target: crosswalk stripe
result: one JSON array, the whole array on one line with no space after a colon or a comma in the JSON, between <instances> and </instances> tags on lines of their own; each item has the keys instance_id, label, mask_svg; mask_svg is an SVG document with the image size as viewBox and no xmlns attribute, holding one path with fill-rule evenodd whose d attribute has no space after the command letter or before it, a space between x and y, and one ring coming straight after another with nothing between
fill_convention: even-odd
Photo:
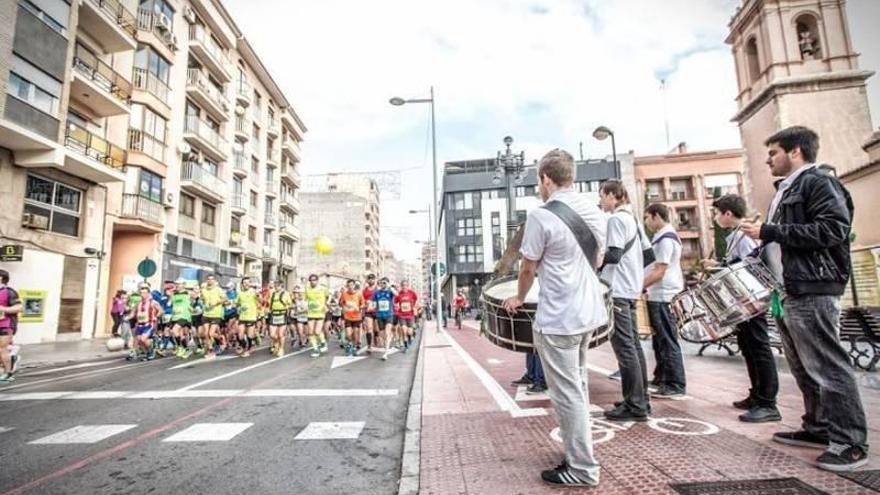
<instances>
[{"instance_id":1,"label":"crosswalk stripe","mask_svg":"<svg viewBox=\"0 0 880 495\"><path fill-rule=\"evenodd\" d=\"M15 428L11 427L4 427L0 426L0 433L3 433L11 431Z\"/></svg>"},{"instance_id":2,"label":"crosswalk stripe","mask_svg":"<svg viewBox=\"0 0 880 495\"><path fill-rule=\"evenodd\" d=\"M364 427L365 422L310 422L295 438L295 440L320 440L343 439L357 439Z\"/></svg>"},{"instance_id":3,"label":"crosswalk stripe","mask_svg":"<svg viewBox=\"0 0 880 495\"><path fill-rule=\"evenodd\" d=\"M115 435L136 427L138 425L132 424L107 424L103 425L81 425L29 442L31 444L89 444L96 443Z\"/></svg>"},{"instance_id":4,"label":"crosswalk stripe","mask_svg":"<svg viewBox=\"0 0 880 495\"><path fill-rule=\"evenodd\" d=\"M163 442L198 442L221 441L228 441L235 437L253 425L253 423L197 423L163 440Z\"/></svg>"}]
</instances>

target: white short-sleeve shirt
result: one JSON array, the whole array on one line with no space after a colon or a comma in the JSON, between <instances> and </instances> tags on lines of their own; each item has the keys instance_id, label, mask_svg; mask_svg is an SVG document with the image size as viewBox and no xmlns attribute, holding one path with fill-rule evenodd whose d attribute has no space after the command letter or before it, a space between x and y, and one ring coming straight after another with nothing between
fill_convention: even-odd
<instances>
[{"instance_id":1,"label":"white short-sleeve shirt","mask_svg":"<svg viewBox=\"0 0 880 495\"><path fill-rule=\"evenodd\" d=\"M652 245L656 261L646 268L649 273L657 263L664 263L668 265L663 278L648 288L647 295L647 300L653 302L669 302L684 289L684 281L680 263L681 253L681 244L672 238L665 238ZM675 233L674 228L668 224L653 235L655 240L667 232Z\"/></svg>"},{"instance_id":2,"label":"white short-sleeve shirt","mask_svg":"<svg viewBox=\"0 0 880 495\"><path fill-rule=\"evenodd\" d=\"M741 230L737 229L726 237L727 252L726 259L742 261L752 253L756 249L758 245L755 240L745 235Z\"/></svg>"},{"instance_id":3,"label":"white short-sleeve shirt","mask_svg":"<svg viewBox=\"0 0 880 495\"><path fill-rule=\"evenodd\" d=\"M539 332L552 335L576 335L593 330L607 323L608 317L604 304L604 289L570 229L558 216L544 208L535 208L528 214L520 252L526 259L538 261L537 272L540 285L538 305L534 329ZM597 206L571 190L557 191L550 199L563 202L583 218L596 239L600 252L604 249L606 228L605 219Z\"/></svg>"},{"instance_id":4,"label":"white short-sleeve shirt","mask_svg":"<svg viewBox=\"0 0 880 495\"><path fill-rule=\"evenodd\" d=\"M608 220L606 248L614 248L624 249L629 242L633 241L632 245L623 255L620 261L615 265L604 267L602 274L602 280L611 281L612 297L634 300L641 297L645 272L644 271L642 250L651 247L629 207L619 207Z\"/></svg>"}]
</instances>

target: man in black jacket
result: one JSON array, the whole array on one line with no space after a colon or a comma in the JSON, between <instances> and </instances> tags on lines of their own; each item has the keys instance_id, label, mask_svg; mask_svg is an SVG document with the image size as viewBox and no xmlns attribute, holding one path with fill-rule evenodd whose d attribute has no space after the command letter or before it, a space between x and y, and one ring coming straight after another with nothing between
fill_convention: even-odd
<instances>
[{"instance_id":1,"label":"man in black jacket","mask_svg":"<svg viewBox=\"0 0 880 495\"><path fill-rule=\"evenodd\" d=\"M746 235L763 241L765 259L782 282L785 294L783 302L784 316L777 320L786 357L804 399L805 409L801 431L775 433L773 439L779 443L823 449L824 453L817 458L817 467L833 471L849 471L866 464L868 455L866 418L848 354L839 339L840 297L844 291L849 277L849 237L853 212L852 200L840 182L814 163L819 146L817 133L804 127L796 126L782 130L766 140L769 156L767 162L773 176L783 178L776 183L777 192L771 203L767 222L743 222L742 230Z\"/></svg>"}]
</instances>

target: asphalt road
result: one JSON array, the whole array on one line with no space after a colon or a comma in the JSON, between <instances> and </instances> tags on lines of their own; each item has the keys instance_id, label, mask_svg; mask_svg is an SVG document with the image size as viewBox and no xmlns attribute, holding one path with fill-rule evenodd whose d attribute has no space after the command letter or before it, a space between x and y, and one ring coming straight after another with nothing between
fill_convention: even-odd
<instances>
[{"instance_id":1,"label":"asphalt road","mask_svg":"<svg viewBox=\"0 0 880 495\"><path fill-rule=\"evenodd\" d=\"M128 363L119 359L81 365L22 371L14 383L0 389L0 493L46 494L225 493L324 493L391 494L397 492L408 401L418 352L392 354L387 361L380 361L378 353L355 360L343 357L338 346L332 343L328 355L312 359L306 351L276 358L263 350L248 358L221 358L212 362L167 358L145 363Z\"/></svg>"}]
</instances>

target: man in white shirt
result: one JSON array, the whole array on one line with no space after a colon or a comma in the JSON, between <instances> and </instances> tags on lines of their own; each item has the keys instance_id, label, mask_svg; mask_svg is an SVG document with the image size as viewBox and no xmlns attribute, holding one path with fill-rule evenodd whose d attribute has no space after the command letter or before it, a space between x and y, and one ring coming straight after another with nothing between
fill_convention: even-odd
<instances>
[{"instance_id":1,"label":"man in white shirt","mask_svg":"<svg viewBox=\"0 0 880 495\"><path fill-rule=\"evenodd\" d=\"M518 295L505 300L504 307L514 313L522 304L537 274L540 278L539 298L534 326L534 341L543 365L550 398L558 417L566 455L565 460L560 466L542 472L542 480L554 486L596 486L599 482L599 465L594 456L591 435L586 370L586 353L593 330L609 323L603 300L604 290L593 268L599 260L588 260L572 231L558 215L542 206L528 213L521 249L523 260L519 276ZM538 164L538 178L541 197L546 203L560 202L584 221L598 249L596 255L603 250L606 225L602 213L572 189L574 174L574 159L568 152L557 149L546 154Z\"/></svg>"},{"instance_id":2,"label":"man in white shirt","mask_svg":"<svg viewBox=\"0 0 880 495\"><path fill-rule=\"evenodd\" d=\"M650 407L647 389L647 371L644 353L639 338L635 304L641 296L644 276L644 265L643 250L651 248L630 206L627 190L620 180L612 179L603 183L600 189L600 207L607 213L612 213L608 220L606 246L600 279L611 287L614 307L614 331L610 339L620 370L623 400L604 413L607 419L618 421L647 421Z\"/></svg>"},{"instance_id":3,"label":"man in white shirt","mask_svg":"<svg viewBox=\"0 0 880 495\"><path fill-rule=\"evenodd\" d=\"M652 204L646 208L644 218L645 226L655 233L652 242L655 260L649 267L643 284L647 291L647 301L649 318L653 333L653 346L656 363L654 374L654 383L658 389L652 394L658 398L668 398L675 399L683 397L686 392L686 381L681 349L678 339L677 325L671 314L670 303L674 297L684 289L684 281L680 264L681 252L681 242L669 221L670 217L668 208L661 204Z\"/></svg>"},{"instance_id":4,"label":"man in white shirt","mask_svg":"<svg viewBox=\"0 0 880 495\"><path fill-rule=\"evenodd\" d=\"M765 314L760 314L737 326L736 340L745 360L751 385L748 397L733 403L734 407L748 411L739 416L740 421L756 423L761 422L781 421L781 416L776 406L776 399L779 386L775 358L769 341L768 326ZM726 237L727 249L723 264L727 265L736 263L750 257L757 247L757 242L746 235L739 227L746 215L747 205L743 198L735 194L729 194L714 200L715 222L721 227L727 229L735 229ZM717 266L718 262L714 260L703 260L705 267Z\"/></svg>"}]
</instances>

